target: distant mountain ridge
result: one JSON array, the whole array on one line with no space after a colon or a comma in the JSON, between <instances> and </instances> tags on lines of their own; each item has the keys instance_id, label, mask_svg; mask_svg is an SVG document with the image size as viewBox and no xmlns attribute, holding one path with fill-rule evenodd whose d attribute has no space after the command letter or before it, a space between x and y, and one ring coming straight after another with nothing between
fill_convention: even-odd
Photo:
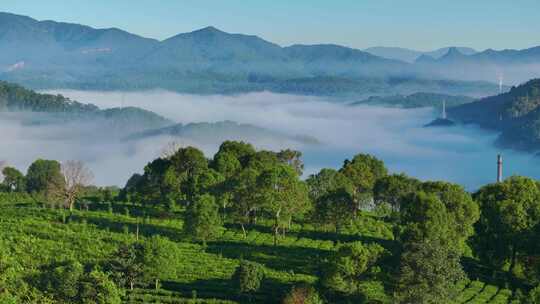
<instances>
[{"instance_id":1,"label":"distant mountain ridge","mask_svg":"<svg viewBox=\"0 0 540 304\"><path fill-rule=\"evenodd\" d=\"M434 59L438 59L448 53L448 52L451 47L446 47L431 51L420 51L411 49L396 47L369 47L371 48L364 49L364 51L380 57L402 61L412 63L416 62L420 57L425 56ZM456 47L460 52L467 55L472 55L478 52L472 48L466 47Z\"/></svg>"},{"instance_id":2,"label":"distant mountain ridge","mask_svg":"<svg viewBox=\"0 0 540 304\"><path fill-rule=\"evenodd\" d=\"M515 64L533 63L540 62L540 53L535 49L520 51L488 51L464 56L451 64L447 63L448 55L455 53L453 48L448 49L447 55L431 60L423 60L412 63L376 56L365 51L332 44L280 46L253 35L232 34L210 27L178 35L162 41L141 37L116 28L98 29L82 25L50 21L38 21L29 17L0 12L0 79L23 84L35 88L63 88L108 90L161 88L192 93L236 93L267 90L289 93L315 92L322 95L361 95L414 93L418 91L451 93L467 86L476 88L471 94L475 96L484 96L495 92L496 84L486 90L486 83L459 83L460 80L497 82L492 69L501 67L501 71L509 70L505 79L510 80L520 79L523 68L512 74ZM314 89L310 85L326 80L320 87L329 88L325 93ZM438 81L437 91L432 91L429 81ZM538 72L535 68L524 71L527 76ZM458 48L456 55L474 51ZM338 81L344 81L339 90L333 89ZM395 79L406 85L394 86ZM438 56L444 51L438 50L433 55Z\"/></svg>"}]
</instances>

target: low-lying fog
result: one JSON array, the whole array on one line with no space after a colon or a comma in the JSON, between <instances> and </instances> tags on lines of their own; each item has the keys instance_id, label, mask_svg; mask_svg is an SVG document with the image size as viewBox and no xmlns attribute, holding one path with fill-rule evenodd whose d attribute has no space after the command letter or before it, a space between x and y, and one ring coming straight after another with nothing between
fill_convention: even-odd
<instances>
[{"instance_id":1,"label":"low-lying fog","mask_svg":"<svg viewBox=\"0 0 540 304\"><path fill-rule=\"evenodd\" d=\"M339 167L345 159L357 153L371 153L382 159L393 172L403 172L422 179L439 179L457 182L472 190L486 183L493 182L496 174L496 156L500 151L491 145L497 135L471 127L435 128L423 128L422 125L432 120L435 115L431 109L404 110L369 106L352 107L328 102L320 98L284 95L268 93L257 93L234 96L193 96L161 91L120 93L111 92L54 91L81 102L93 103L102 108L125 106L135 106L153 111L177 122L214 122L228 120L250 124L294 135L300 134L313 136L324 144L317 146L294 146L304 153L307 174L313 173L324 167ZM2 145L0 149L0 159L25 170L30 163L38 157L62 160L75 159L85 161L94 173L96 183L100 185L116 184L122 186L132 173L141 171L146 163L157 156L170 138L159 138L134 143L99 141L88 135L88 130L78 132L77 126L64 127L34 126L23 125L12 116L4 115L0 122ZM540 178L539 160L531 155L502 150L505 160L505 176L516 174ZM220 142L200 146L209 157L216 152ZM285 148L282 143L255 143L256 147L274 149ZM179 140L184 144L198 145L198 142Z\"/></svg>"}]
</instances>

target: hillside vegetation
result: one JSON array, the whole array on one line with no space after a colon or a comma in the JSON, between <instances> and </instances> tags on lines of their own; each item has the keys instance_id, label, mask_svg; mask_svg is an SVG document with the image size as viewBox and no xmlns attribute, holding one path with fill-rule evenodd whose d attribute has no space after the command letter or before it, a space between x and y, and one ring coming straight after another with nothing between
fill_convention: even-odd
<instances>
[{"instance_id":1,"label":"hillside vegetation","mask_svg":"<svg viewBox=\"0 0 540 304\"><path fill-rule=\"evenodd\" d=\"M212 159L205 158L202 152L192 147L176 148L147 164L143 174L134 174L123 189L90 187L88 169L80 162L59 163L53 160L36 160L24 174L11 167L4 167L0 196L0 303L398 303L537 303L540 292L537 259L537 232L540 227L540 182L515 176L502 183L487 185L471 195L458 185L444 182L422 182L402 174L390 175L383 162L369 155L358 154L338 169L325 169L303 181L298 176L304 171L300 151L257 151L248 143L228 141L223 143Z\"/></svg>"},{"instance_id":2,"label":"hillside vegetation","mask_svg":"<svg viewBox=\"0 0 540 304\"><path fill-rule=\"evenodd\" d=\"M540 79L535 79L516 87L513 87L509 92L495 96L482 99L475 102L451 109L449 113L450 116L465 123L473 123L485 128L496 130L502 132L499 138L498 143L506 147L530 151L536 151L540 150Z\"/></svg>"}]
</instances>

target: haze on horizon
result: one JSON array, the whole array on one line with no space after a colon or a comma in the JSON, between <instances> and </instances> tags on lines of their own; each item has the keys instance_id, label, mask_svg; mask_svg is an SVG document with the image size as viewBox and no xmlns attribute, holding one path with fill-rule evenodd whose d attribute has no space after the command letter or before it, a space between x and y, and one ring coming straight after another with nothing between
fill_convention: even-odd
<instances>
[{"instance_id":1,"label":"haze on horizon","mask_svg":"<svg viewBox=\"0 0 540 304\"><path fill-rule=\"evenodd\" d=\"M309 44L324 43L334 43L361 49L376 46L391 46L427 51L449 46L464 46L482 50L490 48L497 49L522 49L539 45L537 34L540 30L540 25L537 21L537 13L540 9L540 2L533 0L524 0L517 3L506 1L474 1L458 0L449 2L417 0L408 1L374 0L361 1L341 0L331 2L318 0L302 0L293 2L282 0L263 3L247 2L238 0L224 1L201 0L197 1L163 1L158 5L148 0L137 1L121 0L114 1L98 0L91 1L81 0L66 1L60 0L41 1L37 0L2 0L0 11L25 15L41 20L51 20L84 24L99 28L117 27L139 35L162 40L183 32L188 32L208 26L214 26L227 32L253 34L284 46L299 43Z\"/></svg>"}]
</instances>

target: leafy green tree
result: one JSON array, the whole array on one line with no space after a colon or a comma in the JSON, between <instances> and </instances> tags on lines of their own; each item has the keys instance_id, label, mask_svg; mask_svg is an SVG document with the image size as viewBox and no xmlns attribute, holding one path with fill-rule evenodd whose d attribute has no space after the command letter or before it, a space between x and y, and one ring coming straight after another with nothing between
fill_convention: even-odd
<instances>
[{"instance_id":1,"label":"leafy green tree","mask_svg":"<svg viewBox=\"0 0 540 304\"><path fill-rule=\"evenodd\" d=\"M309 191L309 195L312 201L317 201L321 197L326 195L330 192L340 189L344 189L349 192L354 193L354 186L350 180L346 176L339 172L333 169L324 168L318 173L314 175L309 176L306 181Z\"/></svg>"},{"instance_id":2,"label":"leafy green tree","mask_svg":"<svg viewBox=\"0 0 540 304\"><path fill-rule=\"evenodd\" d=\"M401 213L401 226L402 232L399 238L403 243L412 242L423 242L429 240L438 240L447 246L454 241L456 232L453 231L454 225L448 220L449 216L444 205L436 195L430 194L420 191L408 195L406 199L407 203L403 207Z\"/></svg>"},{"instance_id":3,"label":"leafy green tree","mask_svg":"<svg viewBox=\"0 0 540 304\"><path fill-rule=\"evenodd\" d=\"M84 273L83 265L76 261L67 261L67 262L56 265L52 268L50 272L45 273L45 278L44 289L49 293L54 295L54 297L61 301L69 303L74 303L78 302L79 291L80 287L80 281Z\"/></svg>"},{"instance_id":4,"label":"leafy green tree","mask_svg":"<svg viewBox=\"0 0 540 304\"><path fill-rule=\"evenodd\" d=\"M26 177L27 187L27 191L30 193L43 194L48 195L49 185L52 183L58 184L62 184L64 180L61 171L61 166L59 162L52 160L48 160L38 159L30 165Z\"/></svg>"},{"instance_id":5,"label":"leafy green tree","mask_svg":"<svg viewBox=\"0 0 540 304\"><path fill-rule=\"evenodd\" d=\"M218 151L215 156L215 159L220 159L222 154L228 154L233 157L237 159L242 167L246 167L249 160L256 152L254 148L251 144L244 142L240 141L224 141L221 145ZM219 171L218 167L214 168Z\"/></svg>"},{"instance_id":6,"label":"leafy green tree","mask_svg":"<svg viewBox=\"0 0 540 304\"><path fill-rule=\"evenodd\" d=\"M335 230L336 233L339 232L340 228L353 220L356 211L356 206L352 194L345 189L341 188L342 189L334 190L321 197L315 202L314 217L317 222L327 225L331 225Z\"/></svg>"},{"instance_id":7,"label":"leafy green tree","mask_svg":"<svg viewBox=\"0 0 540 304\"><path fill-rule=\"evenodd\" d=\"M395 297L397 303L433 304L444 303L453 303L459 291L456 287L456 283L466 278L460 263L460 257L456 252L449 249L447 245L442 243L438 240L425 240L420 242L412 242L406 245L404 252L401 257L399 279Z\"/></svg>"},{"instance_id":8,"label":"leafy green tree","mask_svg":"<svg viewBox=\"0 0 540 304\"><path fill-rule=\"evenodd\" d=\"M21 172L16 169L12 167L6 167L1 171L4 177L3 184L9 192L22 192L26 191L26 183L25 176Z\"/></svg>"},{"instance_id":9,"label":"leafy green tree","mask_svg":"<svg viewBox=\"0 0 540 304\"><path fill-rule=\"evenodd\" d=\"M217 236L222 224L219 215L219 208L214 197L208 194L197 197L193 203L189 205L184 218L184 233L191 236L195 239L203 241L204 243L208 240Z\"/></svg>"},{"instance_id":10,"label":"leafy green tree","mask_svg":"<svg viewBox=\"0 0 540 304\"><path fill-rule=\"evenodd\" d=\"M244 260L242 260L232 276L231 280L236 290L239 294L244 295L255 292L259 290L263 281L265 277L265 272L263 266L257 263Z\"/></svg>"},{"instance_id":11,"label":"leafy green tree","mask_svg":"<svg viewBox=\"0 0 540 304\"><path fill-rule=\"evenodd\" d=\"M282 304L323 304L324 302L319 295L316 289L311 286L300 285L293 287L291 291L287 294L283 300Z\"/></svg>"},{"instance_id":12,"label":"leafy green tree","mask_svg":"<svg viewBox=\"0 0 540 304\"><path fill-rule=\"evenodd\" d=\"M455 244L459 236L459 230L450 212L448 212L445 205L436 194L419 191L408 195L406 199L407 203L403 206L401 219L402 223L402 232L400 236L403 249L400 260L400 266L399 283L396 290L396 300L400 303L451 303L455 295L455 283L464 278L460 262L460 247Z\"/></svg>"},{"instance_id":13,"label":"leafy green tree","mask_svg":"<svg viewBox=\"0 0 540 304\"><path fill-rule=\"evenodd\" d=\"M407 195L415 191L419 188L420 183L418 180L409 177L404 174L392 174L394 175L383 176L376 181L374 187L374 199L377 204L384 203L388 203L392 208L394 212L399 212L404 199Z\"/></svg>"},{"instance_id":14,"label":"leafy green tree","mask_svg":"<svg viewBox=\"0 0 540 304\"><path fill-rule=\"evenodd\" d=\"M372 199L375 183L378 179L387 175L388 171L383 162L373 156L366 154L358 154L351 160L346 160L340 171L343 174L351 181L355 188L355 195L359 209L362 204Z\"/></svg>"},{"instance_id":15,"label":"leafy green tree","mask_svg":"<svg viewBox=\"0 0 540 304\"><path fill-rule=\"evenodd\" d=\"M321 280L321 285L330 290L340 292L348 295L361 296L363 291L361 285L362 281L368 280L374 277L378 271L376 266L387 253L384 248L377 244L373 244L365 245L360 242L354 242L341 245L335 253L330 259L324 270Z\"/></svg>"},{"instance_id":16,"label":"leafy green tree","mask_svg":"<svg viewBox=\"0 0 540 304\"><path fill-rule=\"evenodd\" d=\"M112 277L118 286L129 287L132 291L136 284L140 284L143 280L144 264L144 248L141 243L138 242L134 243L121 245L112 256L107 265L107 270L112 273Z\"/></svg>"},{"instance_id":17,"label":"leafy green tree","mask_svg":"<svg viewBox=\"0 0 540 304\"><path fill-rule=\"evenodd\" d=\"M451 223L451 228L455 237L454 241L456 244L459 252L463 253L467 251L468 247L466 243L469 238L475 233L474 224L480 219L480 210L477 202L474 201L469 193L464 190L462 186L445 182L425 182L420 185L420 188L427 193L433 194L444 204L447 214L449 223Z\"/></svg>"},{"instance_id":18,"label":"leafy green tree","mask_svg":"<svg viewBox=\"0 0 540 304\"><path fill-rule=\"evenodd\" d=\"M254 190L257 189L257 179L259 175L259 172L251 168L246 168L230 179L232 195L232 202L231 209L232 219L241 226L244 236L247 237L246 229L246 225L254 223L254 220L256 211L261 207L261 203L258 197L258 192Z\"/></svg>"},{"instance_id":19,"label":"leafy green tree","mask_svg":"<svg viewBox=\"0 0 540 304\"><path fill-rule=\"evenodd\" d=\"M81 303L86 304L121 304L124 293L123 290L117 287L108 275L98 270L93 270L89 273L85 274L81 280L80 295Z\"/></svg>"},{"instance_id":20,"label":"leafy green tree","mask_svg":"<svg viewBox=\"0 0 540 304\"><path fill-rule=\"evenodd\" d=\"M164 238L158 236L154 236L143 243L143 266L144 282L154 282L155 289L158 289L160 280L174 277L176 274L178 256L176 247L174 243Z\"/></svg>"},{"instance_id":21,"label":"leafy green tree","mask_svg":"<svg viewBox=\"0 0 540 304\"><path fill-rule=\"evenodd\" d=\"M262 202L262 208L271 215L274 221L273 229L274 233L274 245L277 245L277 239L280 229L286 225L290 224L290 220L295 216L300 216L308 212L311 208L306 185L299 178L293 168L287 165L278 165L262 172L257 181L257 185L259 196Z\"/></svg>"},{"instance_id":22,"label":"leafy green tree","mask_svg":"<svg viewBox=\"0 0 540 304\"><path fill-rule=\"evenodd\" d=\"M535 248L531 243L535 233L535 227L540 223L540 190L537 183L532 179L521 177L511 177L503 182L482 187L474 196L480 205L482 216L476 226L477 233L474 242L478 255L498 267L508 266L508 270L512 273L517 263L524 260L528 255L528 251Z\"/></svg>"}]
</instances>

